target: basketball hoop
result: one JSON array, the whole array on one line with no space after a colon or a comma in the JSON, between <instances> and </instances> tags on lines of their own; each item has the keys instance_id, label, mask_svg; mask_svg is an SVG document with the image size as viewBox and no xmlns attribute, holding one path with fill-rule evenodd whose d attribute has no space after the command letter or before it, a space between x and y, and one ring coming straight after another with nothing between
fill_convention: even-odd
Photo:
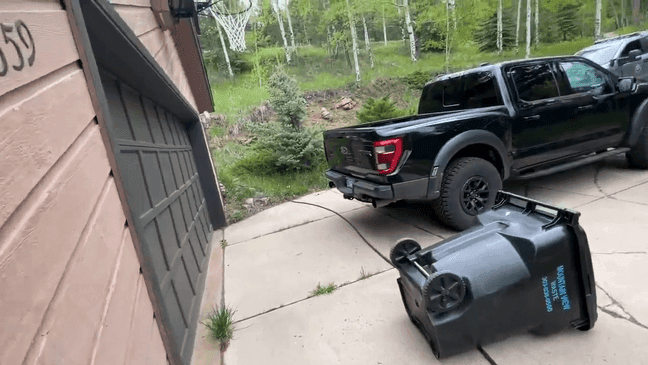
<instances>
[{"instance_id":1,"label":"basketball hoop","mask_svg":"<svg viewBox=\"0 0 648 365\"><path fill-rule=\"evenodd\" d=\"M245 35L245 27L249 19L252 7L252 0L248 0L250 5L245 10L236 12L231 12L226 7L225 0L220 0L211 5L208 10L213 18L223 27L229 40L231 50L242 52L246 50Z\"/></svg>"}]
</instances>

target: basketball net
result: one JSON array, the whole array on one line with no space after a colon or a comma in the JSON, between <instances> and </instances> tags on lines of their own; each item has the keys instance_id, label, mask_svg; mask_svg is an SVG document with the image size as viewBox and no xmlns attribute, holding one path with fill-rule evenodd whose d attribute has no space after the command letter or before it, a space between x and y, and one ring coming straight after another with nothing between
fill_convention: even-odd
<instances>
[{"instance_id":1,"label":"basketball net","mask_svg":"<svg viewBox=\"0 0 648 365\"><path fill-rule=\"evenodd\" d=\"M233 14L230 14L224 5L225 1L219 1L211 8L209 10L211 14L224 29L229 40L230 46L231 49L238 52L242 52L246 50L245 35L245 27L249 19L252 7L250 7L245 11ZM217 8L215 12L213 8Z\"/></svg>"}]
</instances>

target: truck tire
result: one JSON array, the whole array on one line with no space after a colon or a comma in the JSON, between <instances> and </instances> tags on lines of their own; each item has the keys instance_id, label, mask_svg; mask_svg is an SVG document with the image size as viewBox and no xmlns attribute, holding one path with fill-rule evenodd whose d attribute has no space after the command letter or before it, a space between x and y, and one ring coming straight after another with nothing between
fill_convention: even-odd
<instances>
[{"instance_id":1,"label":"truck tire","mask_svg":"<svg viewBox=\"0 0 648 365\"><path fill-rule=\"evenodd\" d=\"M648 169L648 126L645 122L637 142L630 151L626 153L626 157L630 167L644 169Z\"/></svg>"},{"instance_id":2,"label":"truck tire","mask_svg":"<svg viewBox=\"0 0 648 365\"><path fill-rule=\"evenodd\" d=\"M502 179L497 169L489 162L481 158L470 157L466 158L460 158L450 163L445 171L441 185L440 197L433 202L434 210L438 218L445 224L459 231L465 230L478 224L477 215L488 210L493 206L498 191L502 189Z\"/></svg>"}]
</instances>

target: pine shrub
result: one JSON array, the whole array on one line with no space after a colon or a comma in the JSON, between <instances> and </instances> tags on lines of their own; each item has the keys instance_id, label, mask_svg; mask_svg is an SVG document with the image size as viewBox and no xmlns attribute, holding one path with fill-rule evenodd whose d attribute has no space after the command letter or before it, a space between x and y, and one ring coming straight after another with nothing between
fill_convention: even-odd
<instances>
[{"instance_id":1,"label":"pine shrub","mask_svg":"<svg viewBox=\"0 0 648 365\"><path fill-rule=\"evenodd\" d=\"M256 136L256 140L247 154L235 164L235 168L251 173L266 175L288 172L305 171L313 169L324 161L324 155L321 130L306 128L296 129L289 125L278 123L250 124L246 128Z\"/></svg>"},{"instance_id":2,"label":"pine shrub","mask_svg":"<svg viewBox=\"0 0 648 365\"><path fill-rule=\"evenodd\" d=\"M307 114L307 104L299 88L296 80L285 73L282 68L277 68L269 80L268 85L268 89L270 96L270 104L276 112L280 122L286 125L290 125L297 129L301 128L301 124Z\"/></svg>"},{"instance_id":3,"label":"pine shrub","mask_svg":"<svg viewBox=\"0 0 648 365\"><path fill-rule=\"evenodd\" d=\"M370 98L366 101L361 110L356 114L361 124L400 117L406 115L407 112L398 108L395 103L387 96L379 99Z\"/></svg>"}]
</instances>

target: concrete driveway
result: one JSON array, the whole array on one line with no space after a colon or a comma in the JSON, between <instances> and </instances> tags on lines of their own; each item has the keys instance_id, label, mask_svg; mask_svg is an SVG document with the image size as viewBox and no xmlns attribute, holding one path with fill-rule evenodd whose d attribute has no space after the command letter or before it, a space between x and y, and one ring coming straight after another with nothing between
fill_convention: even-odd
<instances>
[{"instance_id":1,"label":"concrete driveway","mask_svg":"<svg viewBox=\"0 0 648 365\"><path fill-rule=\"evenodd\" d=\"M336 189L318 193L275 207L229 227L222 232L227 243L223 256L220 246L215 244L203 305L203 315L212 305L224 303L236 309L234 338L222 359L226 365L275 364L287 365L324 364L475 364L648 364L648 171L628 169L623 157L619 156L571 171L532 181L505 184L505 190L582 212L581 223L588 235L596 277L599 319L590 332L568 331L550 337L518 336L443 361L436 360L423 337L408 319L395 281L399 274L388 262L389 249L402 237L413 237L425 247L456 234L436 223L428 206L423 204L375 209L364 204L345 200ZM196 346L194 364L218 363L221 359L217 346L206 339L202 330ZM338 285L332 294L310 296L318 283Z\"/></svg>"}]
</instances>

